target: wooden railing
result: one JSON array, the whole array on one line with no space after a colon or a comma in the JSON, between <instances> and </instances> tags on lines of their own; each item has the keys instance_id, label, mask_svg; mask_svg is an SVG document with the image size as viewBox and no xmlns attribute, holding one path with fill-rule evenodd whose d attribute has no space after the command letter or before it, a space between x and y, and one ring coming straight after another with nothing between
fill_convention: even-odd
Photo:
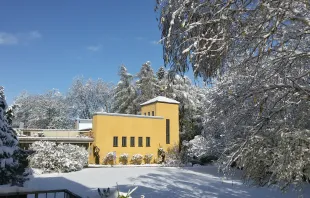
<instances>
[{"instance_id":1,"label":"wooden railing","mask_svg":"<svg viewBox=\"0 0 310 198\"><path fill-rule=\"evenodd\" d=\"M75 194L68 190L64 189L59 189L61 190L54 190L36 191L29 191L17 192L13 192L2 194L0 191L0 198L31 198L29 197L38 198L46 198L50 197L59 198L83 198Z\"/></svg>"}]
</instances>

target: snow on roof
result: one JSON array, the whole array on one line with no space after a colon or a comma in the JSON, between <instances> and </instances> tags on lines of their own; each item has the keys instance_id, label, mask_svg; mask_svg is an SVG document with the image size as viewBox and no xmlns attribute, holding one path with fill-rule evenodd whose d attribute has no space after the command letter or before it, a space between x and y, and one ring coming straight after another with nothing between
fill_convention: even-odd
<instances>
[{"instance_id":1,"label":"snow on roof","mask_svg":"<svg viewBox=\"0 0 310 198\"><path fill-rule=\"evenodd\" d=\"M148 101L141 104L140 104L141 106L146 105L157 102L160 102L174 104L179 104L179 102L173 99L167 98L168 97L159 96L157 97L152 99Z\"/></svg>"}]
</instances>

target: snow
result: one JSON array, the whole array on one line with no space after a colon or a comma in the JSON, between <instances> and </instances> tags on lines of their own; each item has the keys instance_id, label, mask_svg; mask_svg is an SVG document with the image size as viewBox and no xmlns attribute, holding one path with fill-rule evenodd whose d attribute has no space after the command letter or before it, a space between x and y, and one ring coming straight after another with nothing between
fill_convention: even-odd
<instances>
[{"instance_id":1,"label":"snow","mask_svg":"<svg viewBox=\"0 0 310 198\"><path fill-rule=\"evenodd\" d=\"M20 192L24 192L35 191L35 189L32 189L23 187L13 186L5 185L1 185L0 188L0 192L1 194L8 193Z\"/></svg>"},{"instance_id":2,"label":"snow","mask_svg":"<svg viewBox=\"0 0 310 198\"><path fill-rule=\"evenodd\" d=\"M25 187L35 189L45 190L60 189L65 188L83 197L87 197L95 198L99 197L97 193L97 188L109 188L114 189L117 182L122 192L126 192L138 185L138 189L132 194L133 198L143 195L147 198L167 197L172 198L225 198L237 198L241 197L250 198L259 198L263 197L274 198L286 198L297 197L297 192L290 191L284 194L275 189L249 187L242 184L241 180L235 179L224 179L222 175L217 172L217 167L213 166L204 166L200 167L173 168L171 167L139 167L117 168L88 168L77 172L65 173L57 173L36 175L25 183ZM307 188L303 193L310 193L310 188Z\"/></svg>"},{"instance_id":3,"label":"snow","mask_svg":"<svg viewBox=\"0 0 310 198\"><path fill-rule=\"evenodd\" d=\"M161 102L175 104L179 104L179 102L175 100L165 97L161 96L159 96L157 97L152 99L148 101L141 104L140 104L141 106L157 102Z\"/></svg>"},{"instance_id":4,"label":"snow","mask_svg":"<svg viewBox=\"0 0 310 198\"><path fill-rule=\"evenodd\" d=\"M136 165L132 164L124 165L118 164L120 165L100 165L94 164L90 164L89 163L88 168L110 168L112 167L117 168L121 168L136 167L163 167L163 165L159 164L146 164Z\"/></svg>"}]
</instances>

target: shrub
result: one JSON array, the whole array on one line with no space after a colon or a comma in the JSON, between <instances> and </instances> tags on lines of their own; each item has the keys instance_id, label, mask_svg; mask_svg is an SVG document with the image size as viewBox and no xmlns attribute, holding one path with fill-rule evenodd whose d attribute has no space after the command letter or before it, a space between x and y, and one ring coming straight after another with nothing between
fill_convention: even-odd
<instances>
[{"instance_id":1,"label":"shrub","mask_svg":"<svg viewBox=\"0 0 310 198\"><path fill-rule=\"evenodd\" d=\"M158 157L158 163L162 163L165 162L165 154L166 156L164 149L160 147L159 149L158 147L158 155L157 153Z\"/></svg>"},{"instance_id":2,"label":"shrub","mask_svg":"<svg viewBox=\"0 0 310 198\"><path fill-rule=\"evenodd\" d=\"M142 163L143 157L141 154L134 154L132 157L131 162L136 165L140 165Z\"/></svg>"},{"instance_id":3,"label":"shrub","mask_svg":"<svg viewBox=\"0 0 310 198\"><path fill-rule=\"evenodd\" d=\"M166 164L164 165L169 166L182 166L185 164L182 161L182 153L179 152L179 146L176 144L172 145L174 146L168 148L166 154L166 162L165 160Z\"/></svg>"},{"instance_id":4,"label":"shrub","mask_svg":"<svg viewBox=\"0 0 310 198\"><path fill-rule=\"evenodd\" d=\"M147 154L144 156L144 160L146 164L150 164L153 156L153 154Z\"/></svg>"},{"instance_id":5,"label":"shrub","mask_svg":"<svg viewBox=\"0 0 310 198\"><path fill-rule=\"evenodd\" d=\"M107 153L108 154L104 157L103 161L103 164L107 165L108 164L113 165L114 163L114 153L112 152L111 152Z\"/></svg>"},{"instance_id":6,"label":"shrub","mask_svg":"<svg viewBox=\"0 0 310 198\"><path fill-rule=\"evenodd\" d=\"M30 150L34 150L34 153L28 157L30 167L37 168L41 169L44 172L69 172L76 171L80 170L87 165L88 161L88 153L86 149L82 147L76 145L66 144L61 143L57 145L53 142L43 141L38 141L40 142L35 142L30 146Z\"/></svg>"},{"instance_id":7,"label":"shrub","mask_svg":"<svg viewBox=\"0 0 310 198\"><path fill-rule=\"evenodd\" d=\"M122 153L124 154L120 155L119 159L120 163L124 164L125 166L128 162L128 154L126 153Z\"/></svg>"}]
</instances>

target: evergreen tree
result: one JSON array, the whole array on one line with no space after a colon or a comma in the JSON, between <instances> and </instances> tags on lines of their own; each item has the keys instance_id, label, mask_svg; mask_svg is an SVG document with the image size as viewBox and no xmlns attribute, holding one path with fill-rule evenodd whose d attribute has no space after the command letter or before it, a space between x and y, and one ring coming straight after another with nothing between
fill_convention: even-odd
<instances>
[{"instance_id":1,"label":"evergreen tree","mask_svg":"<svg viewBox=\"0 0 310 198\"><path fill-rule=\"evenodd\" d=\"M137 97L137 94L136 89L132 82L133 80L133 76L127 72L126 68L123 64L120 68L119 72L120 80L117 85L115 89L114 96L113 112L119 113L136 114L137 114L139 106L135 103L134 102Z\"/></svg>"},{"instance_id":2,"label":"evergreen tree","mask_svg":"<svg viewBox=\"0 0 310 198\"><path fill-rule=\"evenodd\" d=\"M157 72L156 75L158 80L161 81L163 78L164 80L164 78L166 74L166 72L163 66L161 66Z\"/></svg>"},{"instance_id":3,"label":"evergreen tree","mask_svg":"<svg viewBox=\"0 0 310 198\"><path fill-rule=\"evenodd\" d=\"M164 96L166 96L166 92L164 91L166 91L167 83L167 73L164 68L165 67L160 67L156 74L157 80L157 95Z\"/></svg>"},{"instance_id":4,"label":"evergreen tree","mask_svg":"<svg viewBox=\"0 0 310 198\"><path fill-rule=\"evenodd\" d=\"M147 62L143 64L140 71L137 75L138 79L136 83L136 86L138 94L137 98L134 102L138 105L155 97L156 97L157 84L157 80L155 76L154 75L153 69L151 68L151 64L148 60Z\"/></svg>"},{"instance_id":5,"label":"evergreen tree","mask_svg":"<svg viewBox=\"0 0 310 198\"><path fill-rule=\"evenodd\" d=\"M193 85L190 79L186 76L175 75L175 73L165 71L164 67L160 67L156 75L158 80L157 91L158 95L161 95L170 98L172 98L180 102L179 109L179 119L181 138L180 137L181 142L185 140L189 141L195 137L195 135L200 135L203 129L202 124L203 120L201 118L202 111L202 107L205 96L203 93L203 89L197 86ZM169 80L169 76L173 76L174 77Z\"/></svg>"},{"instance_id":6,"label":"evergreen tree","mask_svg":"<svg viewBox=\"0 0 310 198\"><path fill-rule=\"evenodd\" d=\"M5 113L7 106L5 99L3 87L0 86L0 185L8 184L10 183L15 185L23 183L24 179L24 168L19 163L18 158L20 155L20 150L18 146L18 141L11 126L9 124L6 118Z\"/></svg>"}]
</instances>

